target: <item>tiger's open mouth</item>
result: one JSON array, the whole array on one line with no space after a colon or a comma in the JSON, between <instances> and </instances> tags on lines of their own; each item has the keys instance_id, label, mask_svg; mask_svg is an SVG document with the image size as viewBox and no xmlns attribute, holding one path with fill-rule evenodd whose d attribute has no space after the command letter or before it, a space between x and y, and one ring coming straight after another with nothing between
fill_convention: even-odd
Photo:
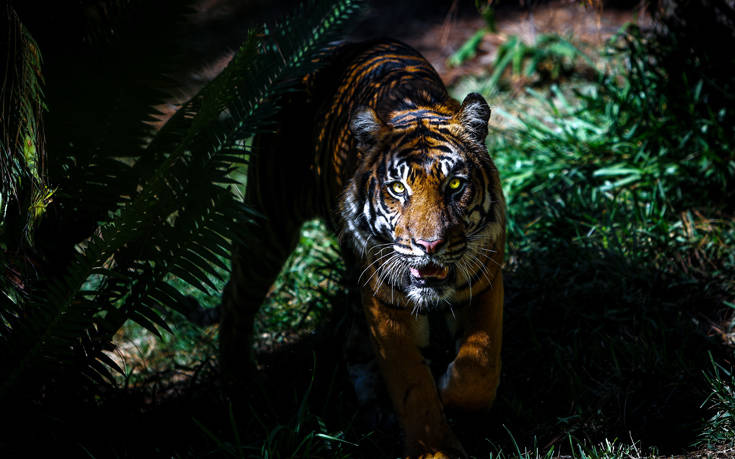
<instances>
[{"instance_id":1,"label":"tiger's open mouth","mask_svg":"<svg viewBox=\"0 0 735 459\"><path fill-rule=\"evenodd\" d=\"M410 273L412 280L422 282L441 281L446 279L449 273L449 266L440 266L430 262L429 264L418 268L410 267Z\"/></svg>"},{"instance_id":2,"label":"tiger's open mouth","mask_svg":"<svg viewBox=\"0 0 735 459\"><path fill-rule=\"evenodd\" d=\"M451 264L439 264L431 261L421 266L409 266L408 273L408 283L405 288L409 298L415 305L415 311L426 311L438 305L442 299L450 298L454 291L453 285L456 274Z\"/></svg>"}]
</instances>

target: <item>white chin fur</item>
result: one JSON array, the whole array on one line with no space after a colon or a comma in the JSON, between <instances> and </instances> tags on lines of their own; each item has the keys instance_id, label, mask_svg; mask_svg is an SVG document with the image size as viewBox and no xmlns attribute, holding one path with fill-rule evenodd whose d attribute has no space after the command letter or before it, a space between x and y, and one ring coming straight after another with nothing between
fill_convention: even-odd
<instances>
[{"instance_id":1,"label":"white chin fur","mask_svg":"<svg viewBox=\"0 0 735 459\"><path fill-rule=\"evenodd\" d=\"M446 301L451 302L450 298L454 295L454 288L448 286L444 286L439 294L436 289L425 287L409 287L407 294L408 299L414 304L414 310L420 310L425 308L438 306L441 302Z\"/></svg>"}]
</instances>

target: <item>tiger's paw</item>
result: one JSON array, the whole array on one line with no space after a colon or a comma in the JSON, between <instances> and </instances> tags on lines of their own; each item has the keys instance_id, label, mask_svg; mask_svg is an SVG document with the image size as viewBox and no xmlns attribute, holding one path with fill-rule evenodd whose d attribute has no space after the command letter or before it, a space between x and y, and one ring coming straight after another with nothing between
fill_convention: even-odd
<instances>
[{"instance_id":1,"label":"tiger's paw","mask_svg":"<svg viewBox=\"0 0 735 459\"><path fill-rule=\"evenodd\" d=\"M417 459L463 459L468 457L462 445L453 433L448 428L439 439L431 438L432 442L421 440L414 440L408 439L406 443L406 458ZM434 440L438 444L433 446Z\"/></svg>"},{"instance_id":2,"label":"tiger's paw","mask_svg":"<svg viewBox=\"0 0 735 459\"><path fill-rule=\"evenodd\" d=\"M468 457L461 445L458 443L454 446L441 447L434 450L412 453L410 452L406 454L406 458L415 459L465 459Z\"/></svg>"},{"instance_id":3,"label":"tiger's paw","mask_svg":"<svg viewBox=\"0 0 735 459\"><path fill-rule=\"evenodd\" d=\"M463 459L468 456L459 452L430 452L432 453L427 453L416 456L407 456L412 458L415 457L421 459L455 459L459 458Z\"/></svg>"}]
</instances>

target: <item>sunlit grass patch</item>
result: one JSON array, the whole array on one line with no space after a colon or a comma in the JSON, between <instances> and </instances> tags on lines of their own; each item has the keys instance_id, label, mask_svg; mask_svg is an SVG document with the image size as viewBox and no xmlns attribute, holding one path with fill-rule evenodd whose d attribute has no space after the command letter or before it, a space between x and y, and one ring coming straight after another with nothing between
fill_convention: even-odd
<instances>
[{"instance_id":1,"label":"sunlit grass patch","mask_svg":"<svg viewBox=\"0 0 735 459\"><path fill-rule=\"evenodd\" d=\"M113 373L117 382L123 387L160 382L169 385L193 376L200 371L203 365L214 366L216 362L217 348L216 336L217 332L216 326L203 327L197 326L178 313L165 317L172 332L163 331L157 336L137 323L127 322L116 335L114 341L117 348L109 354L122 370L123 374Z\"/></svg>"},{"instance_id":2,"label":"sunlit grass patch","mask_svg":"<svg viewBox=\"0 0 735 459\"><path fill-rule=\"evenodd\" d=\"M342 281L344 265L339 253L335 237L329 233L324 223L318 219L305 223L302 229L299 244L286 262L279 276L269 292L265 302L256 317L255 328L256 338L263 344L274 344L304 332L313 331L331 309L331 302L335 296L345 291Z\"/></svg>"}]
</instances>

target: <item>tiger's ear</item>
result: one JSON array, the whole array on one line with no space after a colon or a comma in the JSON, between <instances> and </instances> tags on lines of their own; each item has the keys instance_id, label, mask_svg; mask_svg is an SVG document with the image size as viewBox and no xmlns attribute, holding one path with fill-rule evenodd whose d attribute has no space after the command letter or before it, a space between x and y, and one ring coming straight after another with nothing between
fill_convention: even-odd
<instances>
[{"instance_id":1,"label":"tiger's ear","mask_svg":"<svg viewBox=\"0 0 735 459\"><path fill-rule=\"evenodd\" d=\"M359 106L352 114L350 122L350 129L357 142L358 150L367 151L377 144L382 131L386 128L385 124L380 120L377 114L371 107L365 106Z\"/></svg>"},{"instance_id":2,"label":"tiger's ear","mask_svg":"<svg viewBox=\"0 0 735 459\"><path fill-rule=\"evenodd\" d=\"M491 109L483 97L477 93L469 93L462 103L460 109L454 117L466 130L475 141L483 145L488 134L488 123L491 113Z\"/></svg>"}]
</instances>

